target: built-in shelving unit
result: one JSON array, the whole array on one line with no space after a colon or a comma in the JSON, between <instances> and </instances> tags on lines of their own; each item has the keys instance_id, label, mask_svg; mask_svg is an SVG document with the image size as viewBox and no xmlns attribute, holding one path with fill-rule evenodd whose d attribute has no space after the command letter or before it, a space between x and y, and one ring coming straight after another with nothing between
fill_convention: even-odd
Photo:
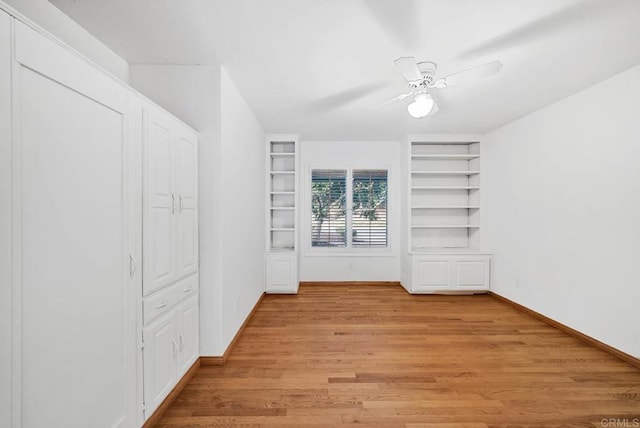
<instances>
[{"instance_id":1,"label":"built-in shelving unit","mask_svg":"<svg viewBox=\"0 0 640 428\"><path fill-rule=\"evenodd\" d=\"M410 141L410 251L418 253L440 249L474 249L479 247L479 228L480 154L478 142L436 142Z\"/></svg>"},{"instance_id":2,"label":"built-in shelving unit","mask_svg":"<svg viewBox=\"0 0 640 428\"><path fill-rule=\"evenodd\" d=\"M268 182L269 186L268 217L268 234L267 239L268 251L274 250L280 252L295 251L297 238L296 233L296 146L295 141L268 141Z\"/></svg>"},{"instance_id":3,"label":"built-in shelving unit","mask_svg":"<svg viewBox=\"0 0 640 428\"><path fill-rule=\"evenodd\" d=\"M297 270L298 256L297 252L298 232L298 196L297 192L298 180L298 140L296 135L267 135L266 163L266 180L267 184L266 193L266 242L265 265L265 292L270 293L296 293L298 288Z\"/></svg>"}]
</instances>

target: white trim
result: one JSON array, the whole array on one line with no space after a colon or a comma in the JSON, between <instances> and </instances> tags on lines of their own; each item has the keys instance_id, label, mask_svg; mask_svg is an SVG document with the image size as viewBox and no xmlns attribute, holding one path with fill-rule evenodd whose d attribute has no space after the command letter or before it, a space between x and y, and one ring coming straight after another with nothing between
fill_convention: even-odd
<instances>
[{"instance_id":1,"label":"white trim","mask_svg":"<svg viewBox=\"0 0 640 428\"><path fill-rule=\"evenodd\" d=\"M163 107L158 104L133 88L119 78L61 40L52 34L6 3L2 0L0 0L0 9L6 12L12 17L29 27L75 56L87 63L110 79L122 86L133 95L137 96L146 102L155 106L164 111L166 111ZM171 115L184 126L197 133L195 129L177 117L173 115Z\"/></svg>"}]
</instances>

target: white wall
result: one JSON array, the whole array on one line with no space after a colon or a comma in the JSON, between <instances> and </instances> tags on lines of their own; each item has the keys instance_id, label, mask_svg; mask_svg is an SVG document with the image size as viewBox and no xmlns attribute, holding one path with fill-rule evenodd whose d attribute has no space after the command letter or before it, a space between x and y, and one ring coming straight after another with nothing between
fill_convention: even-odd
<instances>
[{"instance_id":1,"label":"white wall","mask_svg":"<svg viewBox=\"0 0 640 428\"><path fill-rule=\"evenodd\" d=\"M12 252L11 243L12 229L11 206L12 191L11 172L11 99L10 76L11 65L10 56L10 21L9 16L0 11L0 427L9 427L11 422L11 383L12 307L12 277L11 268Z\"/></svg>"},{"instance_id":2,"label":"white wall","mask_svg":"<svg viewBox=\"0 0 640 428\"><path fill-rule=\"evenodd\" d=\"M640 65L487 134L483 140L482 178L483 240L495 255L492 280L493 291L636 357L640 357L640 323L638 319L640 298Z\"/></svg>"},{"instance_id":3,"label":"white wall","mask_svg":"<svg viewBox=\"0 0 640 428\"><path fill-rule=\"evenodd\" d=\"M200 133L199 148L200 308L200 351L203 356L221 356L264 290L263 265L264 237L264 132L224 69L218 66L176 65L132 65L130 70L132 86L195 128Z\"/></svg>"},{"instance_id":4,"label":"white wall","mask_svg":"<svg viewBox=\"0 0 640 428\"><path fill-rule=\"evenodd\" d=\"M127 62L48 1L44 0L0 0L0 9L3 1L18 12L55 36L72 48L76 50L124 82L128 82L129 74L129 67Z\"/></svg>"},{"instance_id":5,"label":"white wall","mask_svg":"<svg viewBox=\"0 0 640 428\"><path fill-rule=\"evenodd\" d=\"M223 351L227 347L257 302L264 290L264 249L265 245L264 222L264 193L265 165L264 156L265 134L263 130L235 85L223 68L221 75L221 93L222 183L222 197L218 202L222 210L222 254L223 294L222 298L223 320Z\"/></svg>"},{"instance_id":6,"label":"white wall","mask_svg":"<svg viewBox=\"0 0 640 428\"><path fill-rule=\"evenodd\" d=\"M301 281L400 281L401 220L401 148L399 142L375 142L355 141L337 142L301 141L300 182L300 244L301 253L299 277ZM311 211L310 176L312 168L338 169L343 168L388 168L388 228L389 250L381 253L361 251L352 255L334 248L330 255L326 249L311 248Z\"/></svg>"}]
</instances>

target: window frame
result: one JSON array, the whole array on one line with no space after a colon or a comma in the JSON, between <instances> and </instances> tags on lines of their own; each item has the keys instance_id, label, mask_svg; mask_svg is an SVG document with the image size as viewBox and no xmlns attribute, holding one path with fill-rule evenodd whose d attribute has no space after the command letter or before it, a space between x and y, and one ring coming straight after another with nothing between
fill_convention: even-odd
<instances>
[{"instance_id":1,"label":"window frame","mask_svg":"<svg viewBox=\"0 0 640 428\"><path fill-rule=\"evenodd\" d=\"M304 218L304 243L303 248L306 256L363 256L367 257L376 256L393 256L393 240L390 232L392 228L392 216L394 212L392 205L392 176L393 172L391 166L387 164L346 165L342 164L313 164L308 166L305 172L304 192L305 200L303 204ZM352 236L353 176L353 171L365 171L384 170L387 174L387 218L386 231L387 245L383 247L352 247ZM314 170L323 170L346 171L346 212L345 216L346 242L346 247L312 246L312 175Z\"/></svg>"}]
</instances>

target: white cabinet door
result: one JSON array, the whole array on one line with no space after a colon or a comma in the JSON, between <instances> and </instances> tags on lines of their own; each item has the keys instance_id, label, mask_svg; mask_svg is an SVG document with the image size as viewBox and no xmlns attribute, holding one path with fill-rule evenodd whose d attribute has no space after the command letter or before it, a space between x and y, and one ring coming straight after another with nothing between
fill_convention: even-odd
<instances>
[{"instance_id":1,"label":"white cabinet door","mask_svg":"<svg viewBox=\"0 0 640 428\"><path fill-rule=\"evenodd\" d=\"M176 310L178 325L178 379L189 369L199 356L199 309L197 295L182 303Z\"/></svg>"},{"instance_id":2,"label":"white cabinet door","mask_svg":"<svg viewBox=\"0 0 640 428\"><path fill-rule=\"evenodd\" d=\"M450 266L448 260L430 260L418 259L415 261L414 272L414 279L413 283L414 291L425 291L441 289L448 287L450 283Z\"/></svg>"},{"instance_id":3,"label":"white cabinet door","mask_svg":"<svg viewBox=\"0 0 640 428\"><path fill-rule=\"evenodd\" d=\"M176 238L176 208L174 186L174 123L168 116L157 112L152 109L145 109L145 130L144 145L145 171L144 238L143 265L144 269L143 282L143 294L146 295L173 282L176 278L175 246Z\"/></svg>"},{"instance_id":4,"label":"white cabinet door","mask_svg":"<svg viewBox=\"0 0 640 428\"><path fill-rule=\"evenodd\" d=\"M135 288L129 284L127 194L127 151L126 112L128 108L128 94L124 88L69 51L18 21L15 20L13 98L17 108L14 113L13 168L13 263L21 268L13 281L14 311L14 409L22 409L14 418L16 427L130 427L135 425Z\"/></svg>"},{"instance_id":5,"label":"white cabinet door","mask_svg":"<svg viewBox=\"0 0 640 428\"><path fill-rule=\"evenodd\" d=\"M144 350L144 397L146 405L146 418L153 412L173 388L177 380L177 364L178 344L176 340L177 334L177 329L175 311L171 311L143 330Z\"/></svg>"},{"instance_id":6,"label":"white cabinet door","mask_svg":"<svg viewBox=\"0 0 640 428\"><path fill-rule=\"evenodd\" d=\"M197 204L198 186L198 157L197 136L187 129L178 127L176 134L175 165L177 209L177 273L179 277L184 277L197 271L198 267L198 208Z\"/></svg>"},{"instance_id":7,"label":"white cabinet door","mask_svg":"<svg viewBox=\"0 0 640 428\"><path fill-rule=\"evenodd\" d=\"M458 259L453 261L453 283L454 287L471 289L475 288L484 289L488 289L490 277L490 259L486 258L473 258L469 259Z\"/></svg>"},{"instance_id":8,"label":"white cabinet door","mask_svg":"<svg viewBox=\"0 0 640 428\"><path fill-rule=\"evenodd\" d=\"M265 257L265 288L267 293L297 293L298 288L297 269L297 254L267 254Z\"/></svg>"}]
</instances>

